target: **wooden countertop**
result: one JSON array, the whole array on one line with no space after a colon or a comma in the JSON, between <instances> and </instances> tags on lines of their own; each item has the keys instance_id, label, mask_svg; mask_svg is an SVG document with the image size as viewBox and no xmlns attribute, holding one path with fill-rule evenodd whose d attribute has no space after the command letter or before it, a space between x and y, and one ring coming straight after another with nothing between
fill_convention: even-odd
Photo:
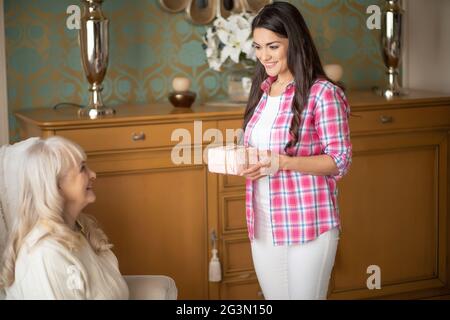
<instances>
[{"instance_id":1,"label":"wooden countertop","mask_svg":"<svg viewBox=\"0 0 450 320\"><path fill-rule=\"evenodd\" d=\"M403 96L394 97L390 99L386 99L385 97L376 95L371 91L349 91L347 94L348 101L353 111L359 111L367 109L390 108L394 106L397 108L402 107L409 107L429 105L446 105L450 104L450 93L445 93L420 90L409 90L408 94Z\"/></svg>"},{"instance_id":2,"label":"wooden countertop","mask_svg":"<svg viewBox=\"0 0 450 320\"><path fill-rule=\"evenodd\" d=\"M78 126L89 127L93 127L106 126L111 123L127 125L131 123L136 124L151 123L182 122L198 120L214 120L226 118L229 119L242 119L245 108L244 104L230 107L226 106L219 106L220 103L215 102L210 104L195 106L191 108L174 108L168 103L159 103L127 105L115 106L116 114L113 116L100 118L93 120L86 117L79 117L77 114L77 108L73 107L62 108L55 110L48 108L38 108L26 110L21 110L15 113L20 120L30 123L42 128L49 129L63 127L74 127ZM450 94L425 91L411 90L407 96L395 97L389 100L381 96L377 96L370 91L348 91L347 95L351 108L353 112L368 110L387 109L394 107L399 108L405 107L405 108L428 105L450 105Z\"/></svg>"},{"instance_id":3,"label":"wooden countertop","mask_svg":"<svg viewBox=\"0 0 450 320\"><path fill-rule=\"evenodd\" d=\"M56 110L49 108L39 108L27 110L22 110L15 113L18 118L26 122L32 123L37 126L42 128L51 129L61 127L85 126L96 127L106 125L113 123L126 125L131 123L136 124L151 123L182 122L198 120L213 120L225 118L231 118L242 119L245 107L227 107L197 106L190 108L176 108L168 103L150 103L152 104L132 105L125 105L113 106L117 113L113 116L109 116L96 119L90 119L87 116L79 117L77 113L78 109L74 107L60 108Z\"/></svg>"}]
</instances>

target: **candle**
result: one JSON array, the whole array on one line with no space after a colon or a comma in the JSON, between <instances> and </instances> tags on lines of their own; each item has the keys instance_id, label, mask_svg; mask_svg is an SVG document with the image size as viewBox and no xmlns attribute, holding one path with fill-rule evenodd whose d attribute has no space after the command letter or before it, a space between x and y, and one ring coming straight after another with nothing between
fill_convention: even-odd
<instances>
[{"instance_id":1,"label":"candle","mask_svg":"<svg viewBox=\"0 0 450 320\"><path fill-rule=\"evenodd\" d=\"M180 92L184 91L188 91L190 86L190 79L189 79L185 77L175 77L172 82L172 86L174 91Z\"/></svg>"},{"instance_id":2,"label":"candle","mask_svg":"<svg viewBox=\"0 0 450 320\"><path fill-rule=\"evenodd\" d=\"M337 64L327 64L329 65L324 65L323 68L325 73L332 81L337 82L342 78L343 74L343 69L341 65Z\"/></svg>"}]
</instances>

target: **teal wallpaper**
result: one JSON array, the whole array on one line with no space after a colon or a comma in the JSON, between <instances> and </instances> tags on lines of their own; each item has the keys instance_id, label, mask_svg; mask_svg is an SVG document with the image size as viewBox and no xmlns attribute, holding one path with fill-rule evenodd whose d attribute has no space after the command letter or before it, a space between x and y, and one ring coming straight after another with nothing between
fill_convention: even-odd
<instances>
[{"instance_id":1,"label":"teal wallpaper","mask_svg":"<svg viewBox=\"0 0 450 320\"><path fill-rule=\"evenodd\" d=\"M116 105L127 102L167 101L167 95L171 90L171 81L176 76L188 76L192 81L192 89L198 93L198 102L226 97L226 70L220 73L209 69L200 41L205 31L205 26L191 24L185 17L184 13L169 13L162 10L158 0L104 0L103 11L110 20L110 60L104 87L104 99L107 104ZM72 4L82 5L80 0L4 0L9 114L11 140L17 139L17 130L13 112L24 108L49 107L60 102L71 102L86 105L88 84L82 68L78 40L78 31L66 29L67 7ZM366 29L366 7L372 4L382 5L383 0L291 0L302 12L310 28L324 63L340 63L344 68L344 84L349 88L368 88L382 83L384 70L379 47L379 31Z\"/></svg>"}]
</instances>

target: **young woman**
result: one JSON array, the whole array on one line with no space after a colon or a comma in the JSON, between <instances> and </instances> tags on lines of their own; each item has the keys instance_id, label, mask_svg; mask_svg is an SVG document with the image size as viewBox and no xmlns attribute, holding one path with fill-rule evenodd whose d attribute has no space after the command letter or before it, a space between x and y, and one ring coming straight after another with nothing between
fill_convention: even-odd
<instances>
[{"instance_id":1,"label":"young woman","mask_svg":"<svg viewBox=\"0 0 450 320\"><path fill-rule=\"evenodd\" d=\"M18 201L19 205L15 224L10 235L0 272L0 289L5 288L7 299L127 299L129 295L128 287L120 273L117 260L105 235L92 218L81 213L85 206L95 201L96 197L93 191L93 184L97 175L85 164L86 156L79 146L61 137L51 137L45 140L37 139L26 149L23 172L20 176Z\"/></svg>"},{"instance_id":2,"label":"young woman","mask_svg":"<svg viewBox=\"0 0 450 320\"><path fill-rule=\"evenodd\" d=\"M337 181L347 172L352 155L348 123L349 107L343 91L326 77L317 51L303 17L296 7L286 2L275 2L264 7L253 20L252 26L254 46L258 60L244 119L244 145L270 150L272 162L257 163L241 173L247 178L246 191L246 216L255 269L261 288L266 299L325 299L338 245L340 222L337 201ZM274 174L268 175L266 167L279 168Z\"/></svg>"}]
</instances>

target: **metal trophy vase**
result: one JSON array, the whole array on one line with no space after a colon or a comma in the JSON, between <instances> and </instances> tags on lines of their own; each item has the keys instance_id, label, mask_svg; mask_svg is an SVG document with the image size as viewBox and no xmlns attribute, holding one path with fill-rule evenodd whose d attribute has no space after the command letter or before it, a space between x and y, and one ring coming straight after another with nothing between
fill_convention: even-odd
<instances>
[{"instance_id":1,"label":"metal trophy vase","mask_svg":"<svg viewBox=\"0 0 450 320\"><path fill-rule=\"evenodd\" d=\"M82 64L86 74L87 79L90 84L90 96L88 106L79 110L79 115L87 115L91 118L95 118L106 115L111 115L115 113L114 109L106 107L103 102L101 93L103 89L102 84L106 74L109 56L109 21L103 14L101 7L103 0L82 0L84 5L84 12L81 18L81 26L79 36L81 51Z\"/></svg>"},{"instance_id":2,"label":"metal trophy vase","mask_svg":"<svg viewBox=\"0 0 450 320\"><path fill-rule=\"evenodd\" d=\"M386 0L386 6L382 18L381 41L381 47L384 64L387 68L387 85L385 88L376 90L377 93L388 98L405 94L405 93L401 88L398 82L398 78L399 74L398 69L400 65L402 52L402 28L403 10L401 7L400 0Z\"/></svg>"}]
</instances>

